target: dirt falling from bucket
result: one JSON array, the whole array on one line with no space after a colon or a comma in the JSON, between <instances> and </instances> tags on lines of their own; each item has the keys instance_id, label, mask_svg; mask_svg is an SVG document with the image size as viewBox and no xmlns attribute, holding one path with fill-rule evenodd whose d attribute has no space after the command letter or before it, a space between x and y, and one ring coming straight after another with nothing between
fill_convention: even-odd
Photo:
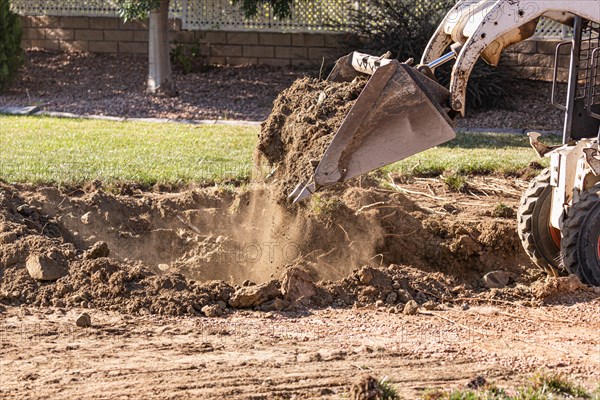
<instances>
[{"instance_id":1,"label":"dirt falling from bucket","mask_svg":"<svg viewBox=\"0 0 600 400\"><path fill-rule=\"evenodd\" d=\"M280 94L274 104L273 112L262 126L257 151L276 169L273 186L280 200L284 199L299 182L305 183L311 176L315 169L310 160L320 160L327 147L367 82L366 78L360 77L349 83L321 81L310 78L299 79L289 88Z\"/></svg>"}]
</instances>

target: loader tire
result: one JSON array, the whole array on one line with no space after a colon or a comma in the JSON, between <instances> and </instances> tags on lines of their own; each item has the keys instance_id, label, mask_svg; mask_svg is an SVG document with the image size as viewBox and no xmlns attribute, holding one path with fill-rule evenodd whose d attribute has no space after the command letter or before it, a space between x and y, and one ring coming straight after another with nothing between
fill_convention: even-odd
<instances>
[{"instance_id":1,"label":"loader tire","mask_svg":"<svg viewBox=\"0 0 600 400\"><path fill-rule=\"evenodd\" d=\"M564 267L571 273L579 277L581 281L590 285L600 286L600 183L581 194L579 201L569 209L563 228L563 239L561 244Z\"/></svg>"},{"instance_id":2,"label":"loader tire","mask_svg":"<svg viewBox=\"0 0 600 400\"><path fill-rule=\"evenodd\" d=\"M531 181L529 187L523 194L517 214L518 232L524 250L534 263L546 273L557 276L559 270L560 242L560 231L550 227L550 209L552 198L552 188L550 184L550 171L546 169Z\"/></svg>"}]
</instances>

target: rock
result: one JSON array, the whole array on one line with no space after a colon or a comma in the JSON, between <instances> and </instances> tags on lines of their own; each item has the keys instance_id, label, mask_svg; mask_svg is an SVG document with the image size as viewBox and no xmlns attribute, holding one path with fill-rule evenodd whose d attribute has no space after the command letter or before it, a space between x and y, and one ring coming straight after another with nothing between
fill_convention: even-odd
<instances>
[{"instance_id":1,"label":"rock","mask_svg":"<svg viewBox=\"0 0 600 400\"><path fill-rule=\"evenodd\" d=\"M235 291L229 300L229 306L236 308L248 308L256 306L273 299L281 294L276 280L273 280L262 284L251 286L244 286Z\"/></svg>"},{"instance_id":2,"label":"rock","mask_svg":"<svg viewBox=\"0 0 600 400\"><path fill-rule=\"evenodd\" d=\"M158 264L158 268L159 270L164 272L169 270L170 269L170 265L168 264L160 263L162 264Z\"/></svg>"},{"instance_id":3,"label":"rock","mask_svg":"<svg viewBox=\"0 0 600 400\"><path fill-rule=\"evenodd\" d=\"M369 375L364 375L357 380L351 387L350 392L350 400L378 400L383 398L383 393L379 386L378 380Z\"/></svg>"},{"instance_id":4,"label":"rock","mask_svg":"<svg viewBox=\"0 0 600 400\"><path fill-rule=\"evenodd\" d=\"M80 314L76 321L76 325L79 327L90 327L91 325L91 318L89 314L87 313L84 313Z\"/></svg>"},{"instance_id":5,"label":"rock","mask_svg":"<svg viewBox=\"0 0 600 400\"><path fill-rule=\"evenodd\" d=\"M262 311L268 312L275 311L279 311L283 310L291 304L287 301L280 298L276 298L276 299L263 303L260 307Z\"/></svg>"},{"instance_id":6,"label":"rock","mask_svg":"<svg viewBox=\"0 0 600 400\"><path fill-rule=\"evenodd\" d=\"M408 315L413 315L417 314L419 307L418 303L413 300L411 300L405 304L403 311L403 314Z\"/></svg>"},{"instance_id":7,"label":"rock","mask_svg":"<svg viewBox=\"0 0 600 400\"><path fill-rule=\"evenodd\" d=\"M304 303L308 303L313 296L317 293L315 284L313 282L308 272L298 267L292 267L285 271L282 278L282 286L281 290L285 300L289 301L291 303L299 302Z\"/></svg>"},{"instance_id":8,"label":"rock","mask_svg":"<svg viewBox=\"0 0 600 400\"><path fill-rule=\"evenodd\" d=\"M85 252L83 258L86 259L95 259L104 257L108 257L110 253L110 250L107 244L103 241L99 241L94 244L90 249Z\"/></svg>"},{"instance_id":9,"label":"rock","mask_svg":"<svg viewBox=\"0 0 600 400\"><path fill-rule=\"evenodd\" d=\"M207 317L219 317L223 315L223 310L217 305L207 305L201 308L202 313Z\"/></svg>"},{"instance_id":10,"label":"rock","mask_svg":"<svg viewBox=\"0 0 600 400\"><path fill-rule=\"evenodd\" d=\"M426 302L422 305L425 310L430 310L428 311L435 310L438 308L438 303L430 300Z\"/></svg>"},{"instance_id":11,"label":"rock","mask_svg":"<svg viewBox=\"0 0 600 400\"><path fill-rule=\"evenodd\" d=\"M508 284L510 280L510 276L508 272L500 270L496 271L493 271L486 274L483 278L483 282L486 287L490 289L495 288L499 288L497 289L503 288Z\"/></svg>"},{"instance_id":12,"label":"rock","mask_svg":"<svg viewBox=\"0 0 600 400\"><path fill-rule=\"evenodd\" d=\"M80 217L81 224L82 222L84 225L88 225L91 221L90 222L92 212L88 212L84 214Z\"/></svg>"},{"instance_id":13,"label":"rock","mask_svg":"<svg viewBox=\"0 0 600 400\"><path fill-rule=\"evenodd\" d=\"M47 255L30 255L27 259L26 264L26 268L29 274L33 279L41 281L53 281L65 276L68 275L68 269L64 260L62 260L55 254L50 255L46 254Z\"/></svg>"}]
</instances>

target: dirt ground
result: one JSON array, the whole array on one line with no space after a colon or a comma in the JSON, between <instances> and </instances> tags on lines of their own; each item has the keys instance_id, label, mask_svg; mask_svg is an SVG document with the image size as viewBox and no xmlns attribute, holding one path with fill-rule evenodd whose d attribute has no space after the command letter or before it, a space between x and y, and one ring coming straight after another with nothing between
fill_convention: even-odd
<instances>
[{"instance_id":1,"label":"dirt ground","mask_svg":"<svg viewBox=\"0 0 600 400\"><path fill-rule=\"evenodd\" d=\"M0 106L12 106L37 105L46 110L80 114L181 119L209 119L266 120L278 94L298 78L305 76L319 77L319 67L295 68L280 68L259 66L215 67L201 73L183 74L179 71L174 71L179 94L177 98L149 97L144 93L147 70L147 61L146 57L76 53L57 53L33 50L27 52L27 61L19 78L6 93L0 94ZM550 105L551 83L509 79L506 83L505 89L510 98L509 105L502 109L471 112L463 119L456 121L459 128L513 128L561 131L563 112Z\"/></svg>"},{"instance_id":2,"label":"dirt ground","mask_svg":"<svg viewBox=\"0 0 600 400\"><path fill-rule=\"evenodd\" d=\"M369 307L354 309L334 309L273 313L239 311L225 319L194 317L172 317L132 316L92 309L93 327L79 328L72 323L81 309L61 310L49 308L9 307L0 314L2 355L0 395L5 399L36 399L67 398L94 399L123 398L240 398L247 399L296 398L347 399L350 386L362 373L368 372L381 378L387 375L403 398L416 398L424 389L433 387L452 388L463 387L475 377L482 376L502 387L512 388L522 383L526 376L541 369L564 373L593 389L600 379L600 340L597 333L600 328L600 303L596 301L574 305L526 308L493 304L473 306L464 312L460 307L411 316L392 314Z\"/></svg>"},{"instance_id":3,"label":"dirt ground","mask_svg":"<svg viewBox=\"0 0 600 400\"><path fill-rule=\"evenodd\" d=\"M334 209L293 211L283 206L275 211L263 191L227 193L201 188L172 193L133 191L114 194L93 186L79 189L3 185L0 189L2 204L0 304L0 394L6 399L90 398L347 398L352 383L363 372L390 379L405 398L414 398L427 387L456 388L481 375L503 387L513 388L541 369L568 374L591 388L599 382L600 348L600 290L584 286L572 278L545 278L526 258L517 241L513 213L525 180L484 177L471 180L469 193L452 193L436 178L395 183L395 191L364 185L329 194L345 202ZM29 256L50 250L64 255L71 274L54 282L37 282L29 277L24 262ZM511 280L505 288L487 289L481 279L488 271L508 271ZM301 218L287 227L305 227L307 236L292 232L282 238L271 223L289 218ZM90 247L103 240L111 250L109 257L90 258ZM74 322L83 311L91 316L91 327L77 327ZM410 298L420 305L418 315L402 314ZM216 243L234 249L223 258L213 257ZM295 243L289 259L276 256L285 243ZM242 237L231 237L231 225L238 227ZM265 294L270 282L275 282L275 293ZM499 203L506 205L498 216ZM266 297L256 301L258 291Z\"/></svg>"}]
</instances>

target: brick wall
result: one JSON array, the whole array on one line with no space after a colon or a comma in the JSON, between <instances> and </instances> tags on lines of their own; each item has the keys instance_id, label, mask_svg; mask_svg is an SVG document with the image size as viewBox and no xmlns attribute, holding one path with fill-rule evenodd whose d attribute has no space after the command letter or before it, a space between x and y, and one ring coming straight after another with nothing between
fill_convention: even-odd
<instances>
[{"instance_id":1,"label":"brick wall","mask_svg":"<svg viewBox=\"0 0 600 400\"><path fill-rule=\"evenodd\" d=\"M316 34L251 32L189 31L181 30L181 20L171 20L171 40L188 45L199 43L201 55L206 57L208 64L235 65L248 64L289 65L309 64L320 65L324 57L327 62L332 62L340 56L347 53L353 38L350 34ZM41 17L23 17L23 27L24 31L23 44L25 48L35 47L53 50L132 54L148 54L148 27L146 21L139 21L126 23L117 18L95 17ZM512 67L522 78L551 81L552 77L555 49L558 42L529 40L505 49L502 63ZM559 62L559 80L566 81L568 70L568 48L565 48Z\"/></svg>"},{"instance_id":2,"label":"brick wall","mask_svg":"<svg viewBox=\"0 0 600 400\"><path fill-rule=\"evenodd\" d=\"M241 32L206 31L182 31L180 20L171 20L171 40L185 44L199 43L202 56L211 64L227 64L231 65L248 64L287 65L312 64L321 64L323 56L328 63L347 52L345 44L351 37L346 34L313 34L291 33ZM36 47L51 50L132 54L148 54L148 26L146 20L126 23L117 18L95 17L58 17L42 16L36 17L28 16L23 18L23 47L28 48Z\"/></svg>"},{"instance_id":3,"label":"brick wall","mask_svg":"<svg viewBox=\"0 0 600 400\"><path fill-rule=\"evenodd\" d=\"M553 79L553 74L555 54L556 47L559 41L542 41L528 40L521 43L511 46L505 50L502 60L502 64L510 67L517 72L519 76L526 79L550 81ZM570 54L570 48L567 46L561 49L561 53L558 64L558 80L562 82L566 82L568 77Z\"/></svg>"}]
</instances>

